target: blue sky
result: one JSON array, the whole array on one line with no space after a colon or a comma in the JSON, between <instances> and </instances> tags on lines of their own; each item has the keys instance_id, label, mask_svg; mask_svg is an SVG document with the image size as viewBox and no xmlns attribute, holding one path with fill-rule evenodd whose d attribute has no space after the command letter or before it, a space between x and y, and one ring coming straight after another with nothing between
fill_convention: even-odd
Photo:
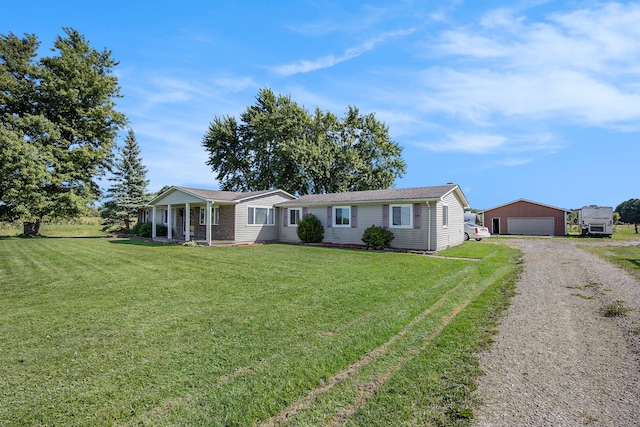
<instances>
[{"instance_id":1,"label":"blue sky","mask_svg":"<svg viewBox=\"0 0 640 427\"><path fill-rule=\"evenodd\" d=\"M0 17L0 34L35 33L41 41L44 55L65 26L75 27L96 49L108 48L120 63L116 70L124 97L118 101L118 109L126 114L139 142L153 192L167 184L217 189L218 183L206 163L207 155L200 142L214 116L236 116L254 102L260 87L288 96L311 112L316 106L342 116L350 104L358 107L363 114L372 112L389 127L392 138L402 146L408 172L395 183L398 188L437 185L453 182L459 184L473 208L484 209L522 198L564 208L574 208L589 204L615 205L640 195L640 2L574 1L346 1L120 1L99 2L34 0L27 2L3 1Z\"/></svg>"}]
</instances>

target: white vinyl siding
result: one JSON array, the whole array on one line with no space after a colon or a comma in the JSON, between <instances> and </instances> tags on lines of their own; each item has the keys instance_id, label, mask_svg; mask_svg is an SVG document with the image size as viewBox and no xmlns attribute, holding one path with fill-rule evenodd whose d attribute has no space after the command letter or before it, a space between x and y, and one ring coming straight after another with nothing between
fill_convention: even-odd
<instances>
[{"instance_id":1,"label":"white vinyl siding","mask_svg":"<svg viewBox=\"0 0 640 427\"><path fill-rule=\"evenodd\" d=\"M275 241L279 240L279 231L280 227L265 225L248 225L248 207L273 207L275 204L290 200L291 199L280 194L271 194L267 196L253 198L250 200L244 201L235 206L235 242L256 242ZM273 218L275 225L282 224L282 214L279 210L275 211ZM295 235L296 227L291 228Z\"/></svg>"},{"instance_id":2,"label":"white vinyl siding","mask_svg":"<svg viewBox=\"0 0 640 427\"><path fill-rule=\"evenodd\" d=\"M390 219L390 228L413 228L413 205L409 204L405 204L403 205L389 205L390 213L389 215Z\"/></svg>"}]
</instances>

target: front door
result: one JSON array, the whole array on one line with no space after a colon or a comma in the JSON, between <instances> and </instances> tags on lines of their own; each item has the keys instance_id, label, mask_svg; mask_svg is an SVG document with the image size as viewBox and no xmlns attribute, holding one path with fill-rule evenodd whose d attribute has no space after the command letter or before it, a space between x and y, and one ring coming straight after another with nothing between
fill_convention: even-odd
<instances>
[{"instance_id":1,"label":"front door","mask_svg":"<svg viewBox=\"0 0 640 427\"><path fill-rule=\"evenodd\" d=\"M497 218L492 218L492 234L500 235L500 219L499 217Z\"/></svg>"}]
</instances>

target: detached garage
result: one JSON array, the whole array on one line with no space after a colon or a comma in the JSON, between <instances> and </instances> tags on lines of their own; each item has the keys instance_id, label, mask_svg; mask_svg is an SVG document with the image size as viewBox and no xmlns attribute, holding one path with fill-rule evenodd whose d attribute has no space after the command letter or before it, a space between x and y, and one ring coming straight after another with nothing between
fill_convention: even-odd
<instances>
[{"instance_id":1,"label":"detached garage","mask_svg":"<svg viewBox=\"0 0 640 427\"><path fill-rule=\"evenodd\" d=\"M483 211L483 225L488 228L492 234L531 235L547 236L556 235L567 235L566 226L568 210L523 199L521 199Z\"/></svg>"}]
</instances>

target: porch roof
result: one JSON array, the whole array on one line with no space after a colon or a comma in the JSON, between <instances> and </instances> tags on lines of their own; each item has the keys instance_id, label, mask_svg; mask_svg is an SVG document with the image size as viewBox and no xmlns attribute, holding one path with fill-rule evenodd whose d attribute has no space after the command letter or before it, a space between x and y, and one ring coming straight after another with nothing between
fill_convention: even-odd
<instances>
[{"instance_id":1,"label":"porch roof","mask_svg":"<svg viewBox=\"0 0 640 427\"><path fill-rule=\"evenodd\" d=\"M157 203L172 193L178 191L183 193L193 198L191 203L206 202L221 202L231 204L236 204L257 197L273 194L280 193L291 198L295 197L280 189L244 192L220 191L177 186L174 186L156 197L149 202L149 207Z\"/></svg>"}]
</instances>

